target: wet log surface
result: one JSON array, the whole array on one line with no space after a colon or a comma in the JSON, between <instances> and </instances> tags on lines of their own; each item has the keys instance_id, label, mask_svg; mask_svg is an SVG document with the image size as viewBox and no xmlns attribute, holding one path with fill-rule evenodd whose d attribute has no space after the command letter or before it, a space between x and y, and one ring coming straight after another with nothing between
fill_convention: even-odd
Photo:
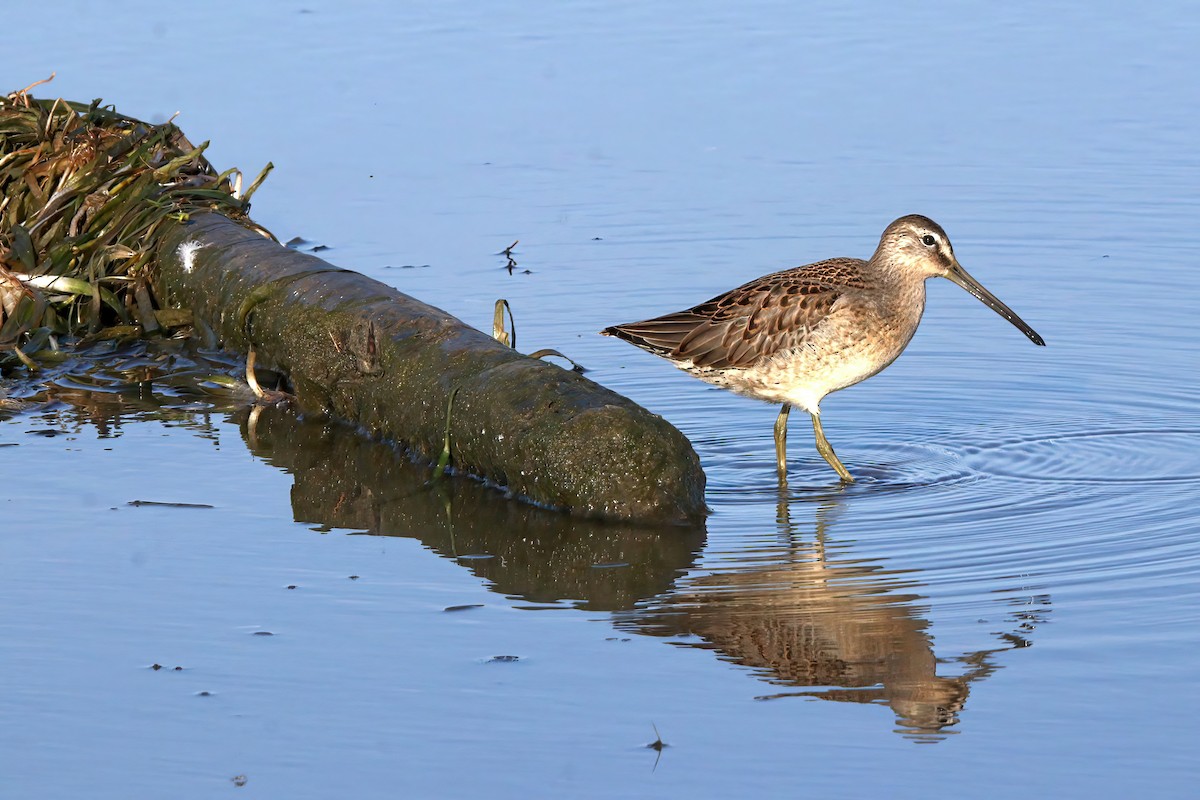
<instances>
[{"instance_id":1,"label":"wet log surface","mask_svg":"<svg viewBox=\"0 0 1200 800\"><path fill-rule=\"evenodd\" d=\"M450 394L455 393L450 423L453 468L534 503L580 515L671 524L700 518L704 511L704 475L692 446L676 428L626 398L560 366L523 355L444 312L363 275L286 248L218 214L199 214L170 226L158 240L155 288L159 298L193 311L198 322L211 327L222 347L244 353L253 347L259 365L285 374L301 410L343 420L378 438L395 442L432 465L443 450Z\"/></svg>"}]
</instances>

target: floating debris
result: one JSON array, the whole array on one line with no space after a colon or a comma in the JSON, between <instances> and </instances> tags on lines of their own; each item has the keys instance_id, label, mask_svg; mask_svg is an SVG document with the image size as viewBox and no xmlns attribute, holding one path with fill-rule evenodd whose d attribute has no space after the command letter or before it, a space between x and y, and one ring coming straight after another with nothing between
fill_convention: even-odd
<instances>
[{"instance_id":1,"label":"floating debris","mask_svg":"<svg viewBox=\"0 0 1200 800\"><path fill-rule=\"evenodd\" d=\"M652 721L652 726L656 735L656 741L646 744L646 748L655 750L657 755L655 761L652 771L655 771L661 759L663 750L669 746L662 740L661 735L658 731L656 726Z\"/></svg>"},{"instance_id":2,"label":"floating debris","mask_svg":"<svg viewBox=\"0 0 1200 800\"><path fill-rule=\"evenodd\" d=\"M505 257L507 263L503 266L511 276L514 272L514 268L518 265L513 256L513 251L517 244L519 244L519 240L516 240L497 254ZM528 273L528 269L524 272Z\"/></svg>"},{"instance_id":3,"label":"floating debris","mask_svg":"<svg viewBox=\"0 0 1200 800\"><path fill-rule=\"evenodd\" d=\"M309 241L300 236L296 236L284 243L284 246L290 249L300 251L306 251L312 253L320 252L326 250L331 249L330 246Z\"/></svg>"},{"instance_id":4,"label":"floating debris","mask_svg":"<svg viewBox=\"0 0 1200 800\"><path fill-rule=\"evenodd\" d=\"M660 752L669 745L664 742L655 724L652 721L652 726L656 735L656 740L646 745L647 749L653 749Z\"/></svg>"}]
</instances>

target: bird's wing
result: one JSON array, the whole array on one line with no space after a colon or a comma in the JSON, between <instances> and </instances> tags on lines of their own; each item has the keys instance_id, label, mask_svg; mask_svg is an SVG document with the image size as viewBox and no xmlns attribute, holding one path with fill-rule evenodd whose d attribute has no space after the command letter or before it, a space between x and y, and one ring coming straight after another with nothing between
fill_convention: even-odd
<instances>
[{"instance_id":1,"label":"bird's wing","mask_svg":"<svg viewBox=\"0 0 1200 800\"><path fill-rule=\"evenodd\" d=\"M603 333L616 336L657 354L679 361L690 361L694 367L716 369L747 368L778 352L801 346L814 329L827 317L845 289L866 286L861 268L865 263L855 259L832 259L759 278L690 309L649 320L610 327Z\"/></svg>"}]
</instances>

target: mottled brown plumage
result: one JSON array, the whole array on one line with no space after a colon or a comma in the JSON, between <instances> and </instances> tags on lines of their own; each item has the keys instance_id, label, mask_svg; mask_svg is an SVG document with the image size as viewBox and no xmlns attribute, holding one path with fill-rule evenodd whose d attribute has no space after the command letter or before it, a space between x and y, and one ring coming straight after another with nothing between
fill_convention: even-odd
<instances>
[{"instance_id":1,"label":"mottled brown plumage","mask_svg":"<svg viewBox=\"0 0 1200 800\"><path fill-rule=\"evenodd\" d=\"M781 474L785 472L786 423L791 405L799 405L812 415L818 450L845 481L854 480L834 454L821 429L819 403L824 396L878 373L898 357L915 332L925 305L925 279L938 276L954 281L1017 326L1036 344L1044 344L1041 337L969 275L957 261L945 232L935 222L917 214L896 219L884 232L871 260L836 258L763 276L692 308L653 319L609 327L603 331L663 357L696 377L742 394L784 404L776 424L777 463Z\"/></svg>"},{"instance_id":2,"label":"mottled brown plumage","mask_svg":"<svg viewBox=\"0 0 1200 800\"><path fill-rule=\"evenodd\" d=\"M674 361L690 361L694 369L745 369L778 352L801 346L808 334L830 314L831 309L847 288L867 289L861 268L865 262L851 259L832 259L803 267L764 276L688 310L641 322L611 327L605 331Z\"/></svg>"}]
</instances>

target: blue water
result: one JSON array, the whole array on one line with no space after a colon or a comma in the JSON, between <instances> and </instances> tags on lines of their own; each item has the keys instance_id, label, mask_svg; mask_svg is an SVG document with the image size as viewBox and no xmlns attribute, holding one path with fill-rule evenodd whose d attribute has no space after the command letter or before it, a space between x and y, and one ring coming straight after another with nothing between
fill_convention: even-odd
<instances>
[{"instance_id":1,"label":"blue water","mask_svg":"<svg viewBox=\"0 0 1200 800\"><path fill-rule=\"evenodd\" d=\"M1022 2L997 7L676 3L297 5L271 2L177 10L157 4L22 6L6 13L4 90L59 72L42 94L111 101L128 114L177 121L219 167L278 167L254 199L254 217L279 235L325 243L330 261L371 274L486 329L497 297L513 305L521 350L554 347L587 365L591 377L665 416L694 441L708 474L711 517L695 534L581 524L515 507L474 485L416 492L426 473L340 430L157 387L146 393L62 376L53 403L0 412L0 532L0 759L5 797L469 797L929 797L1184 797L1194 794L1200 697L1193 668L1200 643L1200 432L1195 273L1200 187L1200 15L1187 3L1066 7ZM924 213L944 225L964 266L1048 340L1042 349L948 281L931 281L925 321L905 354L883 374L824 401L825 431L859 482L844 491L813 447L806 419L793 414L787 487L776 483L771 432L776 409L713 389L624 344L594 335L601 327L684 308L761 274L835 255L868 257L886 223L905 213ZM135 500L208 504L212 509L127 505ZM517 239L511 275L500 251Z\"/></svg>"}]
</instances>

